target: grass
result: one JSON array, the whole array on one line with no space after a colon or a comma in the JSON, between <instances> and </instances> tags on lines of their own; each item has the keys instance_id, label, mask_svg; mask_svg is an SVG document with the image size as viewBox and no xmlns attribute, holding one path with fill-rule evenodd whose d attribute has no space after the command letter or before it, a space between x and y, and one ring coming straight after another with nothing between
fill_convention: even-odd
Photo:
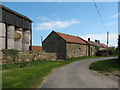
<instances>
[{"instance_id":1,"label":"grass","mask_svg":"<svg viewBox=\"0 0 120 90\"><path fill-rule=\"evenodd\" d=\"M118 70L120 70L120 62L119 64L118 59L109 59L111 60L98 61L92 63L89 67L91 69L98 71L102 73L103 72L112 72Z\"/></svg>"},{"instance_id":2,"label":"grass","mask_svg":"<svg viewBox=\"0 0 120 90\"><path fill-rule=\"evenodd\" d=\"M2 70L3 68L2 72L2 76L3 74L2 79L3 79L2 86L4 88L38 88L36 87L40 86L41 82L43 81L45 76L46 76L51 72L53 68L57 68L66 64L68 64L75 61L87 59L93 58L97 58L99 56L89 56L91 57L87 57L75 58L69 59L65 61L61 62L55 61L50 61L40 60L29 62L18 63L12 64L4 64Z\"/></svg>"}]
</instances>

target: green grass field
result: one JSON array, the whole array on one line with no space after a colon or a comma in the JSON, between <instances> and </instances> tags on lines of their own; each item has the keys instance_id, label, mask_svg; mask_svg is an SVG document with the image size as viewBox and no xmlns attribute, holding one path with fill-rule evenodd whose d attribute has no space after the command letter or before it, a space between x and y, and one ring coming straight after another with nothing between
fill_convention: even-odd
<instances>
[{"instance_id":1,"label":"green grass field","mask_svg":"<svg viewBox=\"0 0 120 90\"><path fill-rule=\"evenodd\" d=\"M66 64L68 64L75 61L87 59L93 58L97 58L99 56L90 56L92 57L87 57L75 58L60 62L61 61L50 61L40 60L29 62L20 63L12 64L5 64L3 65L2 76L2 81L3 79L2 86L4 88L38 88L36 87L40 86L41 82L43 81L45 76L46 76L51 72L53 68L57 68Z\"/></svg>"},{"instance_id":2,"label":"green grass field","mask_svg":"<svg viewBox=\"0 0 120 90\"><path fill-rule=\"evenodd\" d=\"M92 63L89 67L89 68L97 71L106 72L112 72L118 70L120 70L120 62L119 64L118 59L109 59L111 60L98 61Z\"/></svg>"}]
</instances>

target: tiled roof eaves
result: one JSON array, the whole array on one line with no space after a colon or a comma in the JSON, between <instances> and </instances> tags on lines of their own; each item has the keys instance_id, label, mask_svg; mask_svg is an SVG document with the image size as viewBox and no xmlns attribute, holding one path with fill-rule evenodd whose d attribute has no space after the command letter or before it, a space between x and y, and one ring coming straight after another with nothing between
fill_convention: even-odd
<instances>
[{"instance_id":1,"label":"tiled roof eaves","mask_svg":"<svg viewBox=\"0 0 120 90\"><path fill-rule=\"evenodd\" d=\"M65 43L70 43L77 44L88 45L88 44L81 43L71 42L67 42Z\"/></svg>"}]
</instances>

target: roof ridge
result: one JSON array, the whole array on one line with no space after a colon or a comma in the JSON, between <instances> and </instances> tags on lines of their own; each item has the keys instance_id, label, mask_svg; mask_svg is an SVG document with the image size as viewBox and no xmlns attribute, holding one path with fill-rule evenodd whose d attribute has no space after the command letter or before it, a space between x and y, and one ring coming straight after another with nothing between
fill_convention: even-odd
<instances>
[{"instance_id":1,"label":"roof ridge","mask_svg":"<svg viewBox=\"0 0 120 90\"><path fill-rule=\"evenodd\" d=\"M76 36L72 35L59 32L54 31L54 32L66 35L77 37L78 37L80 36Z\"/></svg>"}]
</instances>

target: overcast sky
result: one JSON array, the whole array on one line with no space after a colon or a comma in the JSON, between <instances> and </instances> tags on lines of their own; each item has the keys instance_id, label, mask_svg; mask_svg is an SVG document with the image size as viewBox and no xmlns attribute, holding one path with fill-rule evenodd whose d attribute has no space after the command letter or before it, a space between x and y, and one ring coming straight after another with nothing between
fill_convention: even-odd
<instances>
[{"instance_id":1,"label":"overcast sky","mask_svg":"<svg viewBox=\"0 0 120 90\"><path fill-rule=\"evenodd\" d=\"M33 45L41 46L41 36L42 36L44 40L48 34L53 30L55 30L55 31L68 34L82 37L84 39L91 38L91 41L94 41L95 39L99 39L101 43L105 43L106 45L106 34L108 30L109 33L109 46L117 46L117 42L118 26L118 16L120 15L118 12L118 3L116 2L98 2L96 3L98 7L100 14L101 15L105 25L105 27L108 29L106 30L104 29L97 12L93 2L70 2L55 2L57 3L49 2L10 2L4 3L6 2L2 3L2 4L24 15L30 18L33 22L32 28L33 34L33 39L32 37L33 43Z\"/></svg>"}]
</instances>

